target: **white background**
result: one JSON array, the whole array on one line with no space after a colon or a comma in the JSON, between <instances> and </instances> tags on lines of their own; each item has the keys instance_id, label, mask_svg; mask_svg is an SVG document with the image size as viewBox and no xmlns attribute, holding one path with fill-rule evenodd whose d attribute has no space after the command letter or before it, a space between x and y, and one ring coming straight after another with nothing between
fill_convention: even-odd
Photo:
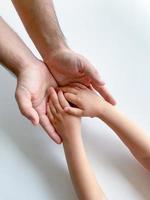
<instances>
[{"instance_id":1,"label":"white background","mask_svg":"<svg viewBox=\"0 0 150 200\"><path fill-rule=\"evenodd\" d=\"M150 90L149 92L150 81L150 0L79 0L73 1L67 0L63 1L55 0L56 10L64 33L71 47L89 58L94 65L99 69L110 90L118 101L118 108L139 123L147 132L150 131ZM68 200L76 200L77 198L74 192L68 172L63 152L62 146L55 145L48 137L40 127L34 127L24 118L20 115L14 96L16 82L15 78L0 66L0 199L3 200ZM150 176L148 172L140 166L127 149L110 129L97 119L89 119L87 118L83 120L83 134L86 150L94 171L100 184L110 200L150 200ZM0 13L4 18L18 33L25 42L33 51L38 56L39 56L32 43L25 31L10 1L6 0L1 0Z\"/></svg>"}]
</instances>

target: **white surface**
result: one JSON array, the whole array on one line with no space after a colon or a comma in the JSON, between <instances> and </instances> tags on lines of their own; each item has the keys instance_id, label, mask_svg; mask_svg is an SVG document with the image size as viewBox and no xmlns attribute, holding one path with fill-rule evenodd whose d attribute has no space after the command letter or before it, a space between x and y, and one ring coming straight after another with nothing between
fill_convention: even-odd
<instances>
[{"instance_id":1,"label":"white surface","mask_svg":"<svg viewBox=\"0 0 150 200\"><path fill-rule=\"evenodd\" d=\"M150 4L149 0L89 0L63 1L55 0L56 8L64 32L71 46L77 51L85 55L97 66L118 102L118 107L123 111L131 118L135 120L148 131L150 130L150 94L149 90L150 80ZM64 157L62 147L55 145L39 127L35 128L24 118L20 114L14 98L14 94L16 82L14 78L5 70L1 66L0 71L0 89L1 93L0 98L0 200L21 200L75 200L77 199L71 184ZM124 146L110 129L96 119L84 119L83 124L84 140L89 159L92 165L99 182L106 193L109 199L134 200L150 200L150 175L135 160ZM15 29L37 56L38 54L24 30L10 2L6 0L1 2L1 14L11 26Z\"/></svg>"}]
</instances>

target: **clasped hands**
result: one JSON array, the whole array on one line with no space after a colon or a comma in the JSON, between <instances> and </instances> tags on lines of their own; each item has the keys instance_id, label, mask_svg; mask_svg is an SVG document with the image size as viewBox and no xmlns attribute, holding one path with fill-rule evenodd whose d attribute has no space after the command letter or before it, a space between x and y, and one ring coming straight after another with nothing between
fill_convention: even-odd
<instances>
[{"instance_id":1,"label":"clasped hands","mask_svg":"<svg viewBox=\"0 0 150 200\"><path fill-rule=\"evenodd\" d=\"M80 119L82 116L97 117L101 117L102 114L106 105L106 101L94 91L93 87L90 84L90 87L86 87L85 85L78 83L72 83L72 84L62 87L57 88L55 89L52 87L49 88L49 95L50 93L49 99L47 105L47 116L57 132L60 136L63 141L64 142L68 141L70 138L74 139L74 132L76 136L80 131Z\"/></svg>"}]
</instances>

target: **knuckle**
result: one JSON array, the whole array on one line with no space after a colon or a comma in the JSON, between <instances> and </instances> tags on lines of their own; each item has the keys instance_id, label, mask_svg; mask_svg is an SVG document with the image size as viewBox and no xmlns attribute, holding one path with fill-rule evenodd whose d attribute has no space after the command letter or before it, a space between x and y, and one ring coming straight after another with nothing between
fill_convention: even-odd
<instances>
[{"instance_id":1,"label":"knuckle","mask_svg":"<svg viewBox=\"0 0 150 200\"><path fill-rule=\"evenodd\" d=\"M77 59L77 65L79 73L84 73L86 64L85 63L83 59Z\"/></svg>"}]
</instances>

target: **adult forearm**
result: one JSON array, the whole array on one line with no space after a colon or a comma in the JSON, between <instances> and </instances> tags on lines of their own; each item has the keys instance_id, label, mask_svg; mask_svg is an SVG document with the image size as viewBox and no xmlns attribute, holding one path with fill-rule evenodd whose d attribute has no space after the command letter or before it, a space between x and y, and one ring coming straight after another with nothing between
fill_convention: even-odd
<instances>
[{"instance_id":1,"label":"adult forearm","mask_svg":"<svg viewBox=\"0 0 150 200\"><path fill-rule=\"evenodd\" d=\"M60 28L56 14L54 8L53 1L51 0L20 0L12 0L13 3L22 21L26 28L26 29L30 36L43 58L47 57L53 51L57 49L62 47L67 46L65 40L64 36Z\"/></svg>"},{"instance_id":2,"label":"adult forearm","mask_svg":"<svg viewBox=\"0 0 150 200\"><path fill-rule=\"evenodd\" d=\"M130 150L137 160L139 160L143 166L150 170L150 137L146 134L144 132L138 125L128 119L125 115L120 112L113 106L108 103L106 103L105 107L99 117L107 124L112 128L124 143Z\"/></svg>"},{"instance_id":3,"label":"adult forearm","mask_svg":"<svg viewBox=\"0 0 150 200\"><path fill-rule=\"evenodd\" d=\"M72 138L69 140L63 141L64 149L71 177L77 193L80 200L104 200L105 198L104 194L101 189L98 185L95 177L92 172L91 168L87 159L82 140L81 136L77 136L77 137ZM73 135L77 135L76 133Z\"/></svg>"},{"instance_id":4,"label":"adult forearm","mask_svg":"<svg viewBox=\"0 0 150 200\"><path fill-rule=\"evenodd\" d=\"M23 42L19 37L7 24L0 16L0 63L4 65L6 67L16 75L18 75L25 66L28 67L35 62L36 58L33 55L31 51L27 48Z\"/></svg>"}]
</instances>

